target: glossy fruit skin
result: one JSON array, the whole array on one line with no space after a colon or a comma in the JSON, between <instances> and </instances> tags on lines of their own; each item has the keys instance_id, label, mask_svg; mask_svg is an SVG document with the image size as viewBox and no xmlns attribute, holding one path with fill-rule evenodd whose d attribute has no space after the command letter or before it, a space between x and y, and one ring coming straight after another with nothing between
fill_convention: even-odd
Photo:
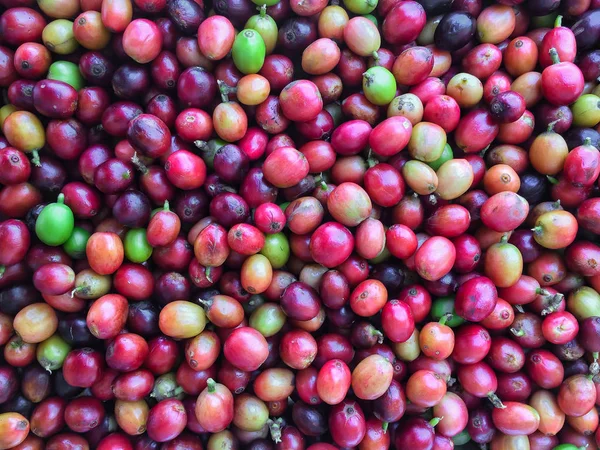
<instances>
[{"instance_id":1,"label":"glossy fruit skin","mask_svg":"<svg viewBox=\"0 0 600 450\"><path fill-rule=\"evenodd\" d=\"M77 106L77 91L70 85L61 81L55 80L42 80L35 84L33 92L33 98L34 106L38 112L48 117L61 119L71 117L74 113Z\"/></svg>"},{"instance_id":2,"label":"glossy fruit skin","mask_svg":"<svg viewBox=\"0 0 600 450\"><path fill-rule=\"evenodd\" d=\"M359 153L369 140L372 127L366 120L356 119L344 123L337 128L336 129L331 136L333 149L339 154L346 155L353 155Z\"/></svg>"},{"instance_id":3,"label":"glossy fruit skin","mask_svg":"<svg viewBox=\"0 0 600 450\"><path fill-rule=\"evenodd\" d=\"M226 387L221 384L216 383L211 379L209 379L207 388L201 393L196 402L195 411L196 418L201 426L209 432L216 433L226 428L233 419L234 414L233 403L233 397L230 391ZM211 413L217 415L218 421L211 417Z\"/></svg>"},{"instance_id":4,"label":"glossy fruit skin","mask_svg":"<svg viewBox=\"0 0 600 450\"><path fill-rule=\"evenodd\" d=\"M378 419L371 418L366 420L366 430L365 435L361 443L361 448L389 448L390 444L390 438L388 433L384 432L383 427L383 422Z\"/></svg>"},{"instance_id":5,"label":"glossy fruit skin","mask_svg":"<svg viewBox=\"0 0 600 450\"><path fill-rule=\"evenodd\" d=\"M455 51L467 44L475 32L476 22L470 14L463 12L453 12L445 15L438 25L434 35L434 40L437 48L449 51Z\"/></svg>"},{"instance_id":6,"label":"glossy fruit skin","mask_svg":"<svg viewBox=\"0 0 600 450\"><path fill-rule=\"evenodd\" d=\"M45 244L56 246L64 244L70 236L73 230L74 224L74 217L70 208L64 204L64 195L60 194L58 200L58 202L47 206L42 211L36 221L36 234Z\"/></svg>"},{"instance_id":7,"label":"glossy fruit skin","mask_svg":"<svg viewBox=\"0 0 600 450\"><path fill-rule=\"evenodd\" d=\"M171 399L167 399L160 402L150 410L147 422L147 431L149 436L154 440L158 442L165 442L174 438L180 434L185 427L187 415L182 403L178 400Z\"/></svg>"},{"instance_id":8,"label":"glossy fruit skin","mask_svg":"<svg viewBox=\"0 0 600 450\"><path fill-rule=\"evenodd\" d=\"M233 25L226 17L220 16L214 16L206 19L200 26L198 34L198 42L200 50L204 56L212 60L219 60L224 58L233 45L235 38Z\"/></svg>"},{"instance_id":9,"label":"glossy fruit skin","mask_svg":"<svg viewBox=\"0 0 600 450\"><path fill-rule=\"evenodd\" d=\"M262 401L256 397L249 394L243 394L235 398L235 412L233 422L235 426L244 430L245 431L259 431L265 424L268 419L268 409Z\"/></svg>"},{"instance_id":10,"label":"glossy fruit skin","mask_svg":"<svg viewBox=\"0 0 600 450\"><path fill-rule=\"evenodd\" d=\"M374 152L382 156L392 156L402 150L408 143L412 130L412 125L409 120L401 116L391 117L381 122L369 135L369 143Z\"/></svg>"},{"instance_id":11,"label":"glossy fruit skin","mask_svg":"<svg viewBox=\"0 0 600 450\"><path fill-rule=\"evenodd\" d=\"M70 401L65 410L65 421L72 430L79 433L83 433L91 430L101 422L104 417L104 409L102 403L97 398L79 398Z\"/></svg>"},{"instance_id":12,"label":"glossy fruit skin","mask_svg":"<svg viewBox=\"0 0 600 450\"><path fill-rule=\"evenodd\" d=\"M123 48L126 54L135 61L142 64L147 63L155 59L161 51L162 43L162 36L158 27L151 21L144 19L135 19L127 25L123 35Z\"/></svg>"},{"instance_id":13,"label":"glossy fruit skin","mask_svg":"<svg viewBox=\"0 0 600 450\"><path fill-rule=\"evenodd\" d=\"M0 440L0 446L3 448L11 448L17 446L26 439L30 426L29 422L25 417L18 413L10 412L6 412L1 414L0 415L0 429L3 430L2 436L3 434L2 440Z\"/></svg>"},{"instance_id":14,"label":"glossy fruit skin","mask_svg":"<svg viewBox=\"0 0 600 450\"><path fill-rule=\"evenodd\" d=\"M45 134L41 123L38 118L28 111L15 111L8 116L4 121L3 128L3 132L9 144L18 149L25 152L35 152L44 146L45 142ZM34 159L34 164L40 163Z\"/></svg>"},{"instance_id":15,"label":"glossy fruit skin","mask_svg":"<svg viewBox=\"0 0 600 450\"><path fill-rule=\"evenodd\" d=\"M424 355L436 360L443 360L450 356L454 348L454 334L450 327L444 324L431 322L423 327L419 336L419 344Z\"/></svg>"},{"instance_id":16,"label":"glossy fruit skin","mask_svg":"<svg viewBox=\"0 0 600 450\"><path fill-rule=\"evenodd\" d=\"M387 68L376 66L367 70L363 75L363 90L367 99L372 103L376 105L388 105L394 97L396 92L396 84L394 76Z\"/></svg>"},{"instance_id":17,"label":"glossy fruit skin","mask_svg":"<svg viewBox=\"0 0 600 450\"><path fill-rule=\"evenodd\" d=\"M104 3L103 1L101 12L102 14L102 23L111 25L106 25L109 30L113 32L123 32L131 21L132 15L132 3L125 1L112 1Z\"/></svg>"},{"instance_id":18,"label":"glossy fruit skin","mask_svg":"<svg viewBox=\"0 0 600 450\"><path fill-rule=\"evenodd\" d=\"M558 387L563 380L564 376L564 369L556 356L545 350L535 350L527 356L526 367L528 373L533 380L535 382L541 387L545 389L550 389Z\"/></svg>"},{"instance_id":19,"label":"glossy fruit skin","mask_svg":"<svg viewBox=\"0 0 600 450\"><path fill-rule=\"evenodd\" d=\"M384 284L377 280L365 280L358 285L351 293L349 304L353 311L358 315L364 317L369 317L377 313L384 305L388 298L388 294Z\"/></svg>"},{"instance_id":20,"label":"glossy fruit skin","mask_svg":"<svg viewBox=\"0 0 600 450\"><path fill-rule=\"evenodd\" d=\"M425 12L422 6L415 1L405 5L398 4L392 8L386 17L382 26L383 35L388 42L395 44L406 44L416 39L416 38L425 25L426 17ZM412 25L401 31L398 26L403 23L409 23Z\"/></svg>"},{"instance_id":21,"label":"glossy fruit skin","mask_svg":"<svg viewBox=\"0 0 600 450\"><path fill-rule=\"evenodd\" d=\"M516 402L505 402L505 408L495 408L492 412L492 419L496 427L502 432L509 435L513 435L530 434L538 428L540 420L539 414L533 407Z\"/></svg>"},{"instance_id":22,"label":"glossy fruit skin","mask_svg":"<svg viewBox=\"0 0 600 450\"><path fill-rule=\"evenodd\" d=\"M321 75L331 71L338 64L340 57L340 52L339 48L335 42L328 38L320 38L313 43L302 53L302 65L304 70L312 75Z\"/></svg>"},{"instance_id":23,"label":"glossy fruit skin","mask_svg":"<svg viewBox=\"0 0 600 450\"><path fill-rule=\"evenodd\" d=\"M497 287L510 287L517 283L522 273L523 263L522 256L518 249L513 245L509 243L505 244L493 244L488 250L485 256L484 262L486 269L486 275L490 276L492 280ZM492 274L491 267L493 266L506 268L506 272L500 271L496 273Z\"/></svg>"},{"instance_id":24,"label":"glossy fruit skin","mask_svg":"<svg viewBox=\"0 0 600 450\"><path fill-rule=\"evenodd\" d=\"M444 436L451 437L455 436L461 432L467 425L469 417L465 403L462 400L457 394L451 392L447 392L439 403L434 408L434 415L437 417L443 417L447 420L442 419L436 426L436 431Z\"/></svg>"},{"instance_id":25,"label":"glossy fruit skin","mask_svg":"<svg viewBox=\"0 0 600 450\"><path fill-rule=\"evenodd\" d=\"M100 378L104 365L103 359L100 353L89 348L75 349L69 353L66 358L63 365L63 374L68 385L86 388L91 386Z\"/></svg>"},{"instance_id":26,"label":"glossy fruit skin","mask_svg":"<svg viewBox=\"0 0 600 450\"><path fill-rule=\"evenodd\" d=\"M579 325L575 317L568 312L563 311L561 312L556 312L549 314L542 324L542 331L546 339L550 342L558 344L558 345L565 344L573 339L579 330Z\"/></svg>"},{"instance_id":27,"label":"glossy fruit skin","mask_svg":"<svg viewBox=\"0 0 600 450\"><path fill-rule=\"evenodd\" d=\"M433 281L438 280L448 273L454 264L456 257L456 251L454 246L450 240L441 236L436 236L429 239L419 248L415 254L415 261L416 269L420 276L427 280Z\"/></svg>"},{"instance_id":28,"label":"glossy fruit skin","mask_svg":"<svg viewBox=\"0 0 600 450\"><path fill-rule=\"evenodd\" d=\"M490 105L490 109L495 120L500 123L510 123L519 119L525 111L526 106L524 98L518 93L510 91L498 94L491 102Z\"/></svg>"},{"instance_id":29,"label":"glossy fruit skin","mask_svg":"<svg viewBox=\"0 0 600 450\"><path fill-rule=\"evenodd\" d=\"M577 223L574 219L573 215L565 211L558 210L545 213L540 216L536 222L536 228L534 233L534 237L539 244L547 248L562 248L571 244L574 240L578 227Z\"/></svg>"},{"instance_id":30,"label":"glossy fruit skin","mask_svg":"<svg viewBox=\"0 0 600 450\"><path fill-rule=\"evenodd\" d=\"M179 300L167 304L160 312L158 325L163 334L175 338L190 338L199 334L203 331L206 324L206 319L204 311L200 306L188 301Z\"/></svg>"},{"instance_id":31,"label":"glossy fruit skin","mask_svg":"<svg viewBox=\"0 0 600 450\"><path fill-rule=\"evenodd\" d=\"M147 370L141 369L117 376L117 377L114 381L114 386L112 390L114 395L118 400L125 401L139 401L152 392L154 380L152 373Z\"/></svg>"},{"instance_id":32,"label":"glossy fruit skin","mask_svg":"<svg viewBox=\"0 0 600 450\"><path fill-rule=\"evenodd\" d=\"M382 396L387 390L391 383L393 375L393 368L390 362L379 355L371 355L360 362L352 373L352 385L355 395L359 398L366 400L374 400Z\"/></svg>"},{"instance_id":33,"label":"glossy fruit skin","mask_svg":"<svg viewBox=\"0 0 600 450\"><path fill-rule=\"evenodd\" d=\"M156 117L149 114L141 114L132 120L128 125L127 138L134 148L139 151L144 155L153 158L161 157L167 151L170 144L171 135L165 123Z\"/></svg>"},{"instance_id":34,"label":"glossy fruit skin","mask_svg":"<svg viewBox=\"0 0 600 450\"><path fill-rule=\"evenodd\" d=\"M457 145L467 153L473 153L479 151L484 148L492 142L498 134L499 130L488 111L483 109L474 109L461 119L455 131Z\"/></svg>"},{"instance_id":35,"label":"glossy fruit skin","mask_svg":"<svg viewBox=\"0 0 600 450\"><path fill-rule=\"evenodd\" d=\"M311 255L315 261L327 267L332 268L342 264L351 254L354 243L354 238L347 228L335 222L328 222L317 228L311 237L310 242L310 251Z\"/></svg>"},{"instance_id":36,"label":"glossy fruit skin","mask_svg":"<svg viewBox=\"0 0 600 450\"><path fill-rule=\"evenodd\" d=\"M9 185L18 184L27 181L31 172L31 164L24 154L16 149L11 147L5 147L0 152L0 165L3 170L0 179L4 185Z\"/></svg>"},{"instance_id":37,"label":"glossy fruit skin","mask_svg":"<svg viewBox=\"0 0 600 450\"><path fill-rule=\"evenodd\" d=\"M15 68L19 74L23 77L31 79L38 79L44 76L50 65L51 61L50 53L43 45L35 43L25 43L17 48L15 52L14 59Z\"/></svg>"},{"instance_id":38,"label":"glossy fruit skin","mask_svg":"<svg viewBox=\"0 0 600 450\"><path fill-rule=\"evenodd\" d=\"M593 395L590 397L584 397L589 393L592 386L585 375L579 375L574 375L566 379L560 387L558 394L558 402L561 409L567 414L571 416L579 417L585 414L589 411Z\"/></svg>"},{"instance_id":39,"label":"glossy fruit skin","mask_svg":"<svg viewBox=\"0 0 600 450\"><path fill-rule=\"evenodd\" d=\"M469 280L460 286L456 294L456 301L455 305L457 314L469 321L480 321L486 318L493 310L496 304L498 296L497 291L491 280L485 277L477 277Z\"/></svg>"},{"instance_id":40,"label":"glossy fruit skin","mask_svg":"<svg viewBox=\"0 0 600 450\"><path fill-rule=\"evenodd\" d=\"M302 122L314 119L323 107L323 101L320 93L316 85L310 81L306 80L300 80L291 83L284 87L279 96L280 103L283 113L289 120Z\"/></svg>"},{"instance_id":41,"label":"glossy fruit skin","mask_svg":"<svg viewBox=\"0 0 600 450\"><path fill-rule=\"evenodd\" d=\"M236 37L232 47L232 58L237 68L243 73L247 74L259 72L262 67L266 53L265 43L262 37L256 30L251 29L247 29L240 32Z\"/></svg>"},{"instance_id":42,"label":"glossy fruit skin","mask_svg":"<svg viewBox=\"0 0 600 450\"><path fill-rule=\"evenodd\" d=\"M248 327L242 327L233 331L225 341L223 351L226 359L232 364L242 370L249 371L255 370L262 365L268 356L268 346L264 337L257 331Z\"/></svg>"},{"instance_id":43,"label":"glossy fruit skin","mask_svg":"<svg viewBox=\"0 0 600 450\"><path fill-rule=\"evenodd\" d=\"M440 375L432 371L421 369L423 370L418 370L409 377L406 387L406 396L409 401L420 407L430 407L438 403L445 394L446 390L445 383ZM420 391L424 395L419 395Z\"/></svg>"},{"instance_id":44,"label":"glossy fruit skin","mask_svg":"<svg viewBox=\"0 0 600 450\"><path fill-rule=\"evenodd\" d=\"M61 295L74 287L75 275L72 269L68 266L58 263L49 263L37 269L34 274L33 281L35 287L44 294L53 295Z\"/></svg>"},{"instance_id":45,"label":"glossy fruit skin","mask_svg":"<svg viewBox=\"0 0 600 450\"><path fill-rule=\"evenodd\" d=\"M598 142L598 0L504 0L482 4L480 0L350 1L332 6L321 0L267 2L258 14L249 0L81 0L20 0L0 0L0 82L10 103L0 108L0 358L1 412L17 412L30 421L31 434L16 448L248 448L252 450L360 448L452 449L470 440L493 448L554 448L562 444L593 447L600 385L591 379L600 337L600 281L597 202L600 165ZM559 10L573 30L552 23Z\"/></svg>"},{"instance_id":46,"label":"glossy fruit skin","mask_svg":"<svg viewBox=\"0 0 600 450\"><path fill-rule=\"evenodd\" d=\"M348 46L350 51L359 56L366 56L370 55L380 47L381 43L381 36L375 24L364 17L354 17L347 23L343 30L343 40Z\"/></svg>"},{"instance_id":47,"label":"glossy fruit skin","mask_svg":"<svg viewBox=\"0 0 600 450\"><path fill-rule=\"evenodd\" d=\"M165 164L165 170L167 177L172 184L179 189L190 190L202 186L206 178L206 165L203 160L199 157L186 150L179 150L169 155Z\"/></svg>"},{"instance_id":48,"label":"glossy fruit skin","mask_svg":"<svg viewBox=\"0 0 600 450\"><path fill-rule=\"evenodd\" d=\"M29 231L22 221L13 219L9 219L0 223L0 240L6 247L6 251L3 252L0 260L0 264L4 266L10 266L17 263L23 259L29 249L31 239Z\"/></svg>"},{"instance_id":49,"label":"glossy fruit skin","mask_svg":"<svg viewBox=\"0 0 600 450\"><path fill-rule=\"evenodd\" d=\"M316 388L320 399L324 402L331 405L337 405L343 401L351 385L351 372L347 365L342 361L338 359L331 359L324 364L319 371L316 381Z\"/></svg>"},{"instance_id":50,"label":"glossy fruit skin","mask_svg":"<svg viewBox=\"0 0 600 450\"><path fill-rule=\"evenodd\" d=\"M332 438L339 446L354 446L361 442L365 436L366 430L365 419L364 414L358 403L351 401L346 401L333 407L329 416L329 426L332 431Z\"/></svg>"},{"instance_id":51,"label":"glossy fruit skin","mask_svg":"<svg viewBox=\"0 0 600 450\"><path fill-rule=\"evenodd\" d=\"M14 329L21 337L24 342L32 344L41 342L50 337L57 328L57 319L55 311L45 303L34 303L24 307L18 312L14 319L13 324Z\"/></svg>"},{"instance_id":52,"label":"glossy fruit skin","mask_svg":"<svg viewBox=\"0 0 600 450\"><path fill-rule=\"evenodd\" d=\"M114 273L122 263L124 256L124 250L122 242L117 234L109 232L95 232L88 240L86 246L86 254L91 267L95 272L101 275L106 275Z\"/></svg>"},{"instance_id":53,"label":"glossy fruit skin","mask_svg":"<svg viewBox=\"0 0 600 450\"><path fill-rule=\"evenodd\" d=\"M577 147L570 152L565 159L565 178L576 186L589 186L597 179L598 155L591 146L583 145Z\"/></svg>"},{"instance_id":54,"label":"glossy fruit skin","mask_svg":"<svg viewBox=\"0 0 600 450\"><path fill-rule=\"evenodd\" d=\"M463 366L458 369L457 374L458 378L467 392L476 397L482 398L494 393L497 388L498 384L497 378L490 366L483 362L481 362Z\"/></svg>"},{"instance_id":55,"label":"glossy fruit skin","mask_svg":"<svg viewBox=\"0 0 600 450\"><path fill-rule=\"evenodd\" d=\"M125 324L128 310L127 299L121 295L115 294L108 294L96 300L88 312L87 317L87 323L90 330L96 337L105 339L115 337L122 329Z\"/></svg>"},{"instance_id":56,"label":"glossy fruit skin","mask_svg":"<svg viewBox=\"0 0 600 450\"><path fill-rule=\"evenodd\" d=\"M529 205L527 201L519 195L509 191L504 191L496 194L489 198L484 204L481 209L481 218L483 223L495 231L500 232L508 232L518 227L525 219L529 211ZM511 211L511 217L504 220L493 216L493 212L499 208L504 208Z\"/></svg>"},{"instance_id":57,"label":"glossy fruit skin","mask_svg":"<svg viewBox=\"0 0 600 450\"><path fill-rule=\"evenodd\" d=\"M309 165L304 155L297 150L291 147L280 147L268 155L263 165L263 172L266 180L278 188L287 188L295 185L309 173Z\"/></svg>"},{"instance_id":58,"label":"glossy fruit skin","mask_svg":"<svg viewBox=\"0 0 600 450\"><path fill-rule=\"evenodd\" d=\"M302 282L294 282L287 286L281 295L280 299L281 307L287 316L295 320L311 320L319 313L320 304L317 293L312 287Z\"/></svg>"},{"instance_id":59,"label":"glossy fruit skin","mask_svg":"<svg viewBox=\"0 0 600 450\"><path fill-rule=\"evenodd\" d=\"M396 300L391 300L385 304L382 310L382 327L385 335L393 342L402 343L410 339L414 329L414 318L410 306L403 302Z\"/></svg>"},{"instance_id":60,"label":"glossy fruit skin","mask_svg":"<svg viewBox=\"0 0 600 450\"><path fill-rule=\"evenodd\" d=\"M2 28L5 33L11 33L11 36L5 41L10 45L17 46L26 42L36 42L41 40L42 31L46 23L40 13L30 8L24 7L13 8L2 15Z\"/></svg>"},{"instance_id":61,"label":"glossy fruit skin","mask_svg":"<svg viewBox=\"0 0 600 450\"><path fill-rule=\"evenodd\" d=\"M542 92L545 98L551 103L558 106L570 104L580 96L583 90L583 86L584 82L583 75L577 66L570 62L560 62L547 67L542 73L541 84ZM565 87L560 92L552 91L558 86Z\"/></svg>"},{"instance_id":62,"label":"glossy fruit skin","mask_svg":"<svg viewBox=\"0 0 600 450\"><path fill-rule=\"evenodd\" d=\"M560 409L557 403L556 397L551 391L540 390L532 395L530 401L530 405L542 412L540 415L539 430L546 435L555 435L563 426L565 422L565 414Z\"/></svg>"},{"instance_id":63,"label":"glossy fruit skin","mask_svg":"<svg viewBox=\"0 0 600 450\"><path fill-rule=\"evenodd\" d=\"M561 62L573 62L575 58L577 46L574 34L570 29L561 26L557 26L544 35L540 49L540 62L543 67L547 67L553 64L553 61L550 54L551 49L555 48Z\"/></svg>"},{"instance_id":64,"label":"glossy fruit skin","mask_svg":"<svg viewBox=\"0 0 600 450\"><path fill-rule=\"evenodd\" d=\"M426 420L419 417L411 417L402 422L397 431L395 441L396 448L406 448L406 446L412 445L419 446L416 448L432 448L435 434L432 425L427 422Z\"/></svg>"}]
</instances>

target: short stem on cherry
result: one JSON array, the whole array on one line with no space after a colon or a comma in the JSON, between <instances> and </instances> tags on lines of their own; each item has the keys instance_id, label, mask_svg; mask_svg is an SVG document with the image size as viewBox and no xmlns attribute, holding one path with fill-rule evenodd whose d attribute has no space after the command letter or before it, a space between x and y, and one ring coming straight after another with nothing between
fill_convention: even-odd
<instances>
[{"instance_id":1,"label":"short stem on cherry","mask_svg":"<svg viewBox=\"0 0 600 450\"><path fill-rule=\"evenodd\" d=\"M524 330L520 329L512 328L510 328L510 331L514 336L519 337L523 337L525 334Z\"/></svg>"},{"instance_id":2,"label":"short stem on cherry","mask_svg":"<svg viewBox=\"0 0 600 450\"><path fill-rule=\"evenodd\" d=\"M279 418L275 420L269 419L267 422L272 440L276 443L280 443L281 441L281 426L282 422L281 418Z\"/></svg>"},{"instance_id":3,"label":"short stem on cherry","mask_svg":"<svg viewBox=\"0 0 600 450\"><path fill-rule=\"evenodd\" d=\"M208 147L208 145L206 141L201 140L197 140L193 142L195 146L202 151L206 150Z\"/></svg>"},{"instance_id":4,"label":"short stem on cherry","mask_svg":"<svg viewBox=\"0 0 600 450\"><path fill-rule=\"evenodd\" d=\"M433 427L437 426L439 423L443 418L443 416L439 417L435 417L429 421L429 424Z\"/></svg>"},{"instance_id":5,"label":"short stem on cherry","mask_svg":"<svg viewBox=\"0 0 600 450\"><path fill-rule=\"evenodd\" d=\"M440 318L439 323L441 325L446 325L447 321L451 320L453 316L453 314L451 313L446 313Z\"/></svg>"},{"instance_id":6,"label":"short stem on cherry","mask_svg":"<svg viewBox=\"0 0 600 450\"><path fill-rule=\"evenodd\" d=\"M206 300L201 298L197 300L197 303L201 306L206 310L207 310L211 307L212 303L212 300Z\"/></svg>"},{"instance_id":7,"label":"short stem on cherry","mask_svg":"<svg viewBox=\"0 0 600 450\"><path fill-rule=\"evenodd\" d=\"M142 161L137 154L137 152L135 152L131 159L131 161L138 170L143 174L144 174L148 173L148 169L144 163Z\"/></svg>"},{"instance_id":8,"label":"short stem on cherry","mask_svg":"<svg viewBox=\"0 0 600 450\"><path fill-rule=\"evenodd\" d=\"M558 15L555 20L554 25L555 28L561 27L562 25L562 21L563 17L562 15Z\"/></svg>"},{"instance_id":9,"label":"short stem on cherry","mask_svg":"<svg viewBox=\"0 0 600 450\"><path fill-rule=\"evenodd\" d=\"M552 296L547 307L542 310L541 315L544 316L552 313L555 312L560 305L564 297L564 295L559 293Z\"/></svg>"},{"instance_id":10,"label":"short stem on cherry","mask_svg":"<svg viewBox=\"0 0 600 450\"><path fill-rule=\"evenodd\" d=\"M221 80L217 80L217 82L219 89L222 102L225 103L229 102L229 94L232 93L236 92L236 89L229 86L223 81Z\"/></svg>"},{"instance_id":11,"label":"short stem on cherry","mask_svg":"<svg viewBox=\"0 0 600 450\"><path fill-rule=\"evenodd\" d=\"M557 64L561 62L560 59L559 55L556 49L555 48L551 48L549 51L550 56L553 64Z\"/></svg>"},{"instance_id":12,"label":"short stem on cherry","mask_svg":"<svg viewBox=\"0 0 600 450\"><path fill-rule=\"evenodd\" d=\"M592 354L593 358L593 362L590 364L589 369L589 373L593 376L597 376L600 372L600 365L598 361L599 357L599 352L593 352Z\"/></svg>"},{"instance_id":13,"label":"short stem on cherry","mask_svg":"<svg viewBox=\"0 0 600 450\"><path fill-rule=\"evenodd\" d=\"M377 341L380 345L381 344L384 342L384 335L380 331L375 329L372 333L373 335L377 337Z\"/></svg>"},{"instance_id":14,"label":"short stem on cherry","mask_svg":"<svg viewBox=\"0 0 600 450\"><path fill-rule=\"evenodd\" d=\"M320 187L319 188L323 190L327 190L328 187L326 181L324 180L323 173L321 173L314 178L315 182L316 185Z\"/></svg>"},{"instance_id":15,"label":"short stem on cherry","mask_svg":"<svg viewBox=\"0 0 600 450\"><path fill-rule=\"evenodd\" d=\"M34 150L30 153L32 153L32 162L36 167L40 167L41 165L40 158L38 150Z\"/></svg>"},{"instance_id":16,"label":"short stem on cherry","mask_svg":"<svg viewBox=\"0 0 600 450\"><path fill-rule=\"evenodd\" d=\"M488 398L494 407L497 408L503 409L507 407L502 403L502 402L498 396L494 393L490 393L489 395L488 393Z\"/></svg>"},{"instance_id":17,"label":"short stem on cherry","mask_svg":"<svg viewBox=\"0 0 600 450\"><path fill-rule=\"evenodd\" d=\"M209 393L214 393L216 390L216 382L211 378L210 377L207 381L207 388Z\"/></svg>"},{"instance_id":18,"label":"short stem on cherry","mask_svg":"<svg viewBox=\"0 0 600 450\"><path fill-rule=\"evenodd\" d=\"M553 132L554 126L562 119L556 119L548 124L547 128L547 132Z\"/></svg>"},{"instance_id":19,"label":"short stem on cherry","mask_svg":"<svg viewBox=\"0 0 600 450\"><path fill-rule=\"evenodd\" d=\"M184 393L184 391L183 387L180 386L173 390L173 397L176 397Z\"/></svg>"}]
</instances>

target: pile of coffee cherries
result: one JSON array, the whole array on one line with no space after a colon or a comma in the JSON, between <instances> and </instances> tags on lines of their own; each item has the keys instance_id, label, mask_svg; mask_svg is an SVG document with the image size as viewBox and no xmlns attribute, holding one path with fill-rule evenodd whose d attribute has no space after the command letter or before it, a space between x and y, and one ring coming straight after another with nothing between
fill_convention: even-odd
<instances>
[{"instance_id":1,"label":"pile of coffee cherries","mask_svg":"<svg viewBox=\"0 0 600 450\"><path fill-rule=\"evenodd\" d=\"M439 450L487 448L491 450L592 450L600 447L600 0L0 0L0 450L336 450Z\"/></svg>"}]
</instances>

